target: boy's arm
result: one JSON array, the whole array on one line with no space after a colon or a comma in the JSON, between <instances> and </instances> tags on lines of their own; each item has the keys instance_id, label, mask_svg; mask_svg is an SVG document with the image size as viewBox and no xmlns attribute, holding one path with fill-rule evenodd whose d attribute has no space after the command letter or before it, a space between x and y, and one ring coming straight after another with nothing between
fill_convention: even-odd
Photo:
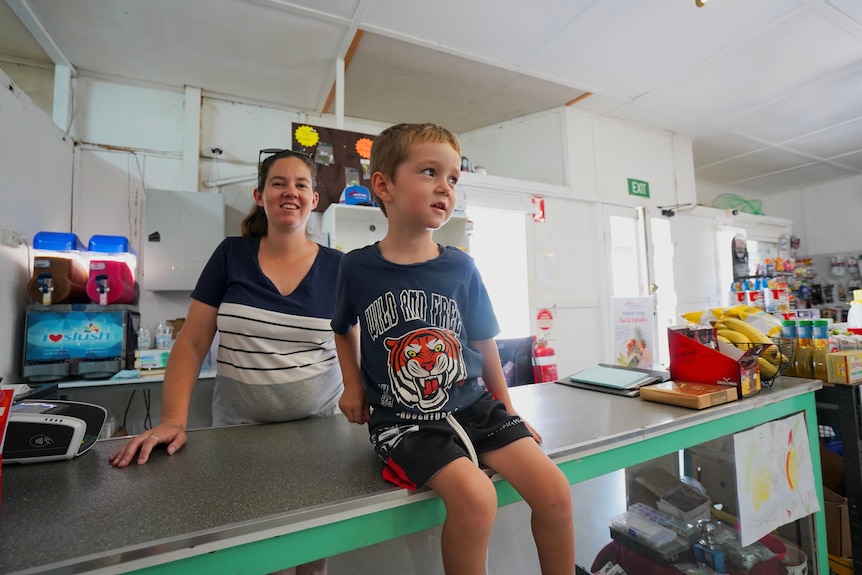
<instances>
[{"instance_id":1,"label":"boy's arm","mask_svg":"<svg viewBox=\"0 0 862 575\"><path fill-rule=\"evenodd\" d=\"M366 393L361 379L360 362L359 328L356 324L347 334L335 334L334 339L339 362L342 374L344 390L339 401L339 407L350 422L360 424L367 423L370 418L370 410L366 400Z\"/></svg>"},{"instance_id":2,"label":"boy's arm","mask_svg":"<svg viewBox=\"0 0 862 575\"><path fill-rule=\"evenodd\" d=\"M468 342L470 346L481 353L484 359L482 377L486 387L493 395L505 405L507 411L511 414L517 415L517 411L513 407L503 371L496 342L492 339ZM528 422L524 421L536 441L540 443L542 439L540 435Z\"/></svg>"}]
</instances>

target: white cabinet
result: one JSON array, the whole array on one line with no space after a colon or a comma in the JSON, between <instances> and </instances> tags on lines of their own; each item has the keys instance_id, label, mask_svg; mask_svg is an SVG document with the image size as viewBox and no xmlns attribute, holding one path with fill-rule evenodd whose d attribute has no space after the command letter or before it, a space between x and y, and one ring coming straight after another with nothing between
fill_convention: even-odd
<instances>
[{"instance_id":1,"label":"white cabinet","mask_svg":"<svg viewBox=\"0 0 862 575\"><path fill-rule=\"evenodd\" d=\"M383 239L388 228L388 221L379 208L375 207L338 204L331 204L320 217L320 230L313 234L320 243L346 252L368 245ZM454 214L443 227L435 231L433 237L436 242L461 248L468 252L469 244L469 222L466 214Z\"/></svg>"},{"instance_id":2,"label":"white cabinet","mask_svg":"<svg viewBox=\"0 0 862 575\"><path fill-rule=\"evenodd\" d=\"M145 231L143 277L142 288L150 291L193 290L202 270L215 248L224 237L224 205L222 195L218 193L200 192L184 192L161 190L147 190L145 197Z\"/></svg>"}]
</instances>

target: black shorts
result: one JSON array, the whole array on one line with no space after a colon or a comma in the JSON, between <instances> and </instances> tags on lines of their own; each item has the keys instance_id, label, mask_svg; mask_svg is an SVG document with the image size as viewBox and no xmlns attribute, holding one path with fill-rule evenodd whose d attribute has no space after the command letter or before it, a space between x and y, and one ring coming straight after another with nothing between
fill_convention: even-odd
<instances>
[{"instance_id":1,"label":"black shorts","mask_svg":"<svg viewBox=\"0 0 862 575\"><path fill-rule=\"evenodd\" d=\"M399 486L411 489L421 487L435 474L447 464L461 457L470 457L468 450L450 423L445 419L435 421L407 422L394 426L378 428L372 435L371 439L378 456L384 464L383 478ZM525 437L531 437L531 433L521 418L507 412L503 403L486 391L474 404L451 415L465 431L477 454L492 451Z\"/></svg>"}]
</instances>

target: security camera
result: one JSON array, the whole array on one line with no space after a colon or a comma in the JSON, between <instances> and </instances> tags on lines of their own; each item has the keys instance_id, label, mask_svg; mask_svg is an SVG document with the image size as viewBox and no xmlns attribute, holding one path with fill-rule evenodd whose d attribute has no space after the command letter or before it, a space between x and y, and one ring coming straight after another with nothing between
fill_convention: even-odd
<instances>
[{"instance_id":1,"label":"security camera","mask_svg":"<svg viewBox=\"0 0 862 575\"><path fill-rule=\"evenodd\" d=\"M737 209L733 209L731 214L735 216L739 214L739 210Z\"/></svg>"}]
</instances>

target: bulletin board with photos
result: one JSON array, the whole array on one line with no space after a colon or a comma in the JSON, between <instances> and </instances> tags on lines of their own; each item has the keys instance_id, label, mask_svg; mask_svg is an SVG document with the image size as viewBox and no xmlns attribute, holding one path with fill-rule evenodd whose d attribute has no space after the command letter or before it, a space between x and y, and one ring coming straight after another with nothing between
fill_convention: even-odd
<instances>
[{"instance_id":1,"label":"bulletin board with photos","mask_svg":"<svg viewBox=\"0 0 862 575\"><path fill-rule=\"evenodd\" d=\"M317 166L317 182L316 189L319 194L319 203L315 211L325 211L330 204L337 203L347 191L360 200L356 203L365 204L362 198L367 196L370 201L370 154L374 135L323 127L302 123L292 123L292 149L306 152L312 155Z\"/></svg>"}]
</instances>

